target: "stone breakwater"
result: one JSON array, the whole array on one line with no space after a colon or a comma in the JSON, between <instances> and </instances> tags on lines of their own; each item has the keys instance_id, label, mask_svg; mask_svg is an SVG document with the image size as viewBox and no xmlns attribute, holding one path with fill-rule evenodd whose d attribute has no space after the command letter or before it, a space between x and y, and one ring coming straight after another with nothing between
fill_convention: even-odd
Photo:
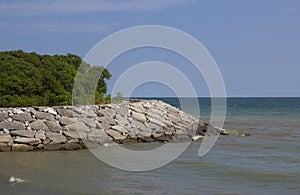
<instances>
[{"instance_id":1,"label":"stone breakwater","mask_svg":"<svg viewBox=\"0 0 300 195\"><path fill-rule=\"evenodd\" d=\"M0 151L19 151L42 150L73 150L85 148L87 146L104 146L112 144L120 144L146 142L158 142L181 141L191 140L194 134L204 135L207 130L208 124L198 120L186 113L161 101L152 100L150 101L138 101L130 102L126 101L120 104L113 104L86 106L68 106L46 107L3 108L0 109Z\"/></svg>"}]
</instances>

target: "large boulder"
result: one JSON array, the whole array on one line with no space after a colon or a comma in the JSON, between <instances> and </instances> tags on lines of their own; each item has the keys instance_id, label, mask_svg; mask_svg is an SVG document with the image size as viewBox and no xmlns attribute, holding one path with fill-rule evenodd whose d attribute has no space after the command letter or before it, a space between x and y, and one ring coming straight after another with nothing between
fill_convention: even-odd
<instances>
[{"instance_id":1,"label":"large boulder","mask_svg":"<svg viewBox=\"0 0 300 195\"><path fill-rule=\"evenodd\" d=\"M0 143L13 143L13 139L10 134L0 134Z\"/></svg>"},{"instance_id":2,"label":"large boulder","mask_svg":"<svg viewBox=\"0 0 300 195\"><path fill-rule=\"evenodd\" d=\"M23 123L16 121L3 121L1 122L0 123L0 129L15 130L20 130L25 129L25 125Z\"/></svg>"},{"instance_id":3,"label":"large boulder","mask_svg":"<svg viewBox=\"0 0 300 195\"><path fill-rule=\"evenodd\" d=\"M10 131L10 133L11 135L24 137L33 138L35 134L35 132L31 130L16 130L14 131Z\"/></svg>"},{"instance_id":4,"label":"large boulder","mask_svg":"<svg viewBox=\"0 0 300 195\"><path fill-rule=\"evenodd\" d=\"M75 150L82 149L82 145L76 142L71 142L73 141L69 142L66 142L66 143L62 145L62 148L66 150Z\"/></svg>"},{"instance_id":5,"label":"large boulder","mask_svg":"<svg viewBox=\"0 0 300 195\"><path fill-rule=\"evenodd\" d=\"M65 136L58 133L47 131L46 133L46 137L50 139L51 141L51 143L62 143L66 142L66 138Z\"/></svg>"},{"instance_id":6,"label":"large boulder","mask_svg":"<svg viewBox=\"0 0 300 195\"><path fill-rule=\"evenodd\" d=\"M25 121L29 122L33 121L33 119L30 114L25 112L26 113L21 113L13 115L12 117L13 119L24 123L25 122L27 122Z\"/></svg>"},{"instance_id":7,"label":"large boulder","mask_svg":"<svg viewBox=\"0 0 300 195\"><path fill-rule=\"evenodd\" d=\"M143 123L147 121L147 120L144 114L132 111L132 115L133 119L134 119Z\"/></svg>"},{"instance_id":8,"label":"large boulder","mask_svg":"<svg viewBox=\"0 0 300 195\"><path fill-rule=\"evenodd\" d=\"M35 147L24 144L13 144L12 147L12 151L29 151L35 149L33 148Z\"/></svg>"},{"instance_id":9,"label":"large boulder","mask_svg":"<svg viewBox=\"0 0 300 195\"><path fill-rule=\"evenodd\" d=\"M55 132L59 132L63 129L62 128L59 124L59 122L55 121L46 121L46 124L49 130Z\"/></svg>"},{"instance_id":10,"label":"large boulder","mask_svg":"<svg viewBox=\"0 0 300 195\"><path fill-rule=\"evenodd\" d=\"M88 135L87 139L92 142L101 144L105 143L109 140L109 136L107 135L103 129L93 129Z\"/></svg>"},{"instance_id":11,"label":"large boulder","mask_svg":"<svg viewBox=\"0 0 300 195\"><path fill-rule=\"evenodd\" d=\"M90 130L90 128L86 126L83 122L75 122L77 123L73 123L66 126L68 130L73 131L78 131L89 132Z\"/></svg>"},{"instance_id":12,"label":"large boulder","mask_svg":"<svg viewBox=\"0 0 300 195\"><path fill-rule=\"evenodd\" d=\"M36 112L35 114L37 119L42 119L51 120L55 120L54 116L52 114L43 112Z\"/></svg>"},{"instance_id":13,"label":"large boulder","mask_svg":"<svg viewBox=\"0 0 300 195\"><path fill-rule=\"evenodd\" d=\"M79 133L76 131L62 131L63 134L68 137L75 139L80 139L81 138Z\"/></svg>"},{"instance_id":14,"label":"large boulder","mask_svg":"<svg viewBox=\"0 0 300 195\"><path fill-rule=\"evenodd\" d=\"M123 135L119 132L112 129L108 129L110 130L106 130L106 133L114 139L114 140L119 142L126 139L127 137Z\"/></svg>"},{"instance_id":15,"label":"large boulder","mask_svg":"<svg viewBox=\"0 0 300 195\"><path fill-rule=\"evenodd\" d=\"M73 118L61 117L59 121L60 124L64 126L67 125L78 122L78 119L77 118Z\"/></svg>"},{"instance_id":16,"label":"large boulder","mask_svg":"<svg viewBox=\"0 0 300 195\"><path fill-rule=\"evenodd\" d=\"M51 144L46 144L48 145L44 146L43 150L50 150L48 151L55 150L61 150L62 148L62 144L58 143L49 143Z\"/></svg>"},{"instance_id":17,"label":"large boulder","mask_svg":"<svg viewBox=\"0 0 300 195\"><path fill-rule=\"evenodd\" d=\"M41 120L37 120L29 124L30 128L31 126L31 129L36 130L49 130L46 124Z\"/></svg>"},{"instance_id":18,"label":"large boulder","mask_svg":"<svg viewBox=\"0 0 300 195\"><path fill-rule=\"evenodd\" d=\"M60 116L63 116L67 118L71 118L76 116L77 114L73 111L69 109L59 108L57 108L57 111Z\"/></svg>"}]
</instances>

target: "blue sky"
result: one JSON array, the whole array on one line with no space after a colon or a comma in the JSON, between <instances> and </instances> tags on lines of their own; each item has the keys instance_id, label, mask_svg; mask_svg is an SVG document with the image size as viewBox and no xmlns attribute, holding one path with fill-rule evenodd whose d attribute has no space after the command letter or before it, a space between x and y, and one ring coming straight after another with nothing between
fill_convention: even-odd
<instances>
[{"instance_id":1,"label":"blue sky","mask_svg":"<svg viewBox=\"0 0 300 195\"><path fill-rule=\"evenodd\" d=\"M300 1L294 0L252 0L246 1L228 0L224 1L210 0L127 0L100 1L92 0L83 1L75 0L42 0L38 1L30 0L1 0L0 5L0 50L11 50L20 49L45 54L57 54L73 53L84 57L90 49L102 39L111 34L122 29L139 25L164 25L179 29L191 35L200 41L209 51L217 63L223 76L228 96L300 96L300 90L299 86L300 80ZM181 70L191 81L199 96L209 96L204 80L194 70L187 61L167 51L156 50L151 48L131 52L118 58L108 67L113 76L109 84L110 89L121 73L135 63L150 60L166 61ZM168 96L174 94L167 87L156 84L146 84L138 88L134 94L138 96Z\"/></svg>"}]
</instances>

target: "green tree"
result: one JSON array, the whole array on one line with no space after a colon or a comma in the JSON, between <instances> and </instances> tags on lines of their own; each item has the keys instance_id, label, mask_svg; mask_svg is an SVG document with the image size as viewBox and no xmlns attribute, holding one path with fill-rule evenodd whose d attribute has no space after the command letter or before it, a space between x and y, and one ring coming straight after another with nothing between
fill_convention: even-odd
<instances>
[{"instance_id":1,"label":"green tree","mask_svg":"<svg viewBox=\"0 0 300 195\"><path fill-rule=\"evenodd\" d=\"M111 76L108 70L100 66L92 66L82 61L80 57L74 54L60 55L41 55L34 52L29 53L19 50L15 51L10 51L0 52L0 107L19 106L30 106L43 105L47 106L60 105L72 105L72 95L75 76L79 79L80 87L75 93L79 93L84 95L88 98L90 94L94 94L95 99L87 102L94 103L106 103L108 98L106 80L110 78Z\"/></svg>"}]
</instances>

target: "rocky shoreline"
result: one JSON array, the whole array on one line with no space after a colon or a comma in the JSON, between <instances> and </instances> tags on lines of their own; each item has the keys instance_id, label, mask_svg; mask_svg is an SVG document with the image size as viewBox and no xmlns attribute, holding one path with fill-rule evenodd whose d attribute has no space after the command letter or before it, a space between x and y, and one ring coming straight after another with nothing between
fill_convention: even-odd
<instances>
[{"instance_id":1,"label":"rocky shoreline","mask_svg":"<svg viewBox=\"0 0 300 195\"><path fill-rule=\"evenodd\" d=\"M92 146L98 147L114 144L122 144L146 142L165 142L190 141L195 134L199 138L205 134L208 128L208 124L199 120L188 114L164 102L156 100L137 100L133 101L125 101L119 104L113 104L86 106L67 106L45 107L4 108L0 108L0 151L20 151L43 150L74 150L81 149ZM214 129L222 134L226 134L225 130Z\"/></svg>"}]
</instances>

